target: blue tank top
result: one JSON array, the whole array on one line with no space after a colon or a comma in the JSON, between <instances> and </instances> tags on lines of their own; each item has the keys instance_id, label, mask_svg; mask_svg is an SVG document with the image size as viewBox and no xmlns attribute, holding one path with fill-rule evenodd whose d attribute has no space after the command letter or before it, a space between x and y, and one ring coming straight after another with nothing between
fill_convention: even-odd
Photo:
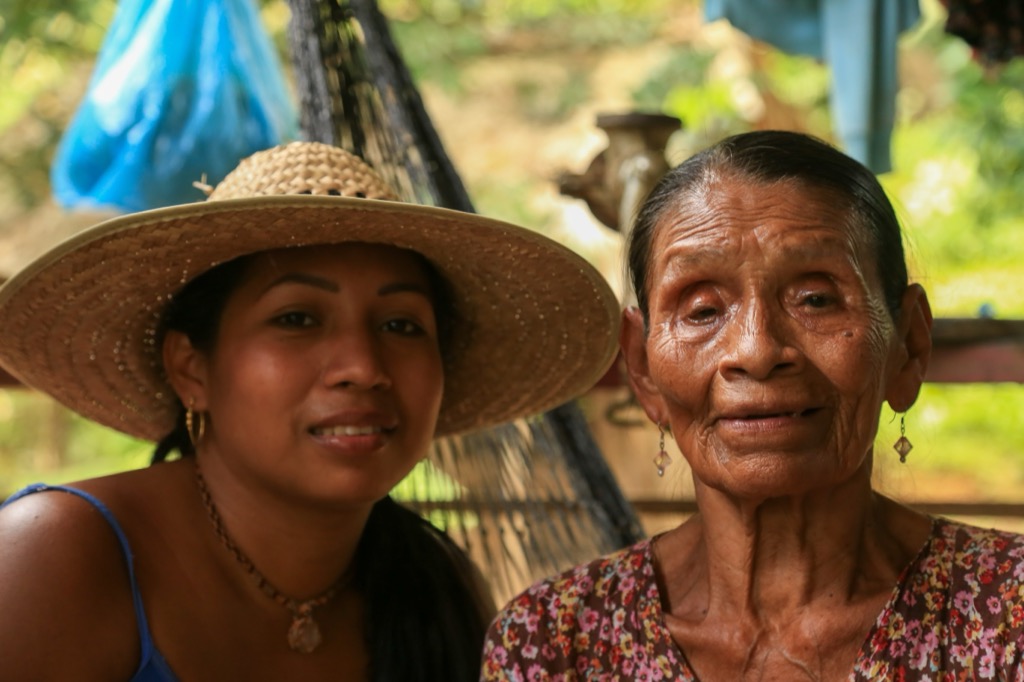
<instances>
[{"instance_id":1,"label":"blue tank top","mask_svg":"<svg viewBox=\"0 0 1024 682\"><path fill-rule=\"evenodd\" d=\"M164 658L156 648L151 636L134 574L133 556L128 540L112 512L101 502L91 495L80 490L64 486L52 486L44 484L33 484L17 492L0 505L0 509L27 495L48 490L60 491L76 495L92 504L103 516L111 526L119 541L126 561L141 646L141 654L140 663L130 682L177 682L177 679L170 669Z\"/></svg>"}]
</instances>

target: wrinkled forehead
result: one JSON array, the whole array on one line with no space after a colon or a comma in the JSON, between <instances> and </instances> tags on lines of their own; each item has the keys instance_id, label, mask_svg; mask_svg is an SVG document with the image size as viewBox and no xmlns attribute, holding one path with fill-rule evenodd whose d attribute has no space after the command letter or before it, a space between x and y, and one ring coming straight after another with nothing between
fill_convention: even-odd
<instances>
[{"instance_id":1,"label":"wrinkled forehead","mask_svg":"<svg viewBox=\"0 0 1024 682\"><path fill-rule=\"evenodd\" d=\"M703 231L712 236L723 229L756 231L773 219L784 218L795 229L816 229L832 231L848 244L850 249L872 262L877 261L878 246L863 211L858 210L853 196L838 189L802 178L787 178L775 180L765 180L735 171L708 170L699 181L677 193L673 201L667 203L655 225L654 252L668 240L682 233Z\"/></svg>"},{"instance_id":2,"label":"wrinkled forehead","mask_svg":"<svg viewBox=\"0 0 1024 682\"><path fill-rule=\"evenodd\" d=\"M762 253L776 263L821 262L834 261L837 267L843 262L854 268L872 290L883 293L877 244L870 229L864 223L865 217L856 211L851 197L831 188L796 179L766 181L733 174L713 177L680 193L665 207L655 224L647 266L651 277L657 279L670 270L677 273L710 268L730 268L755 253Z\"/></svg>"}]
</instances>

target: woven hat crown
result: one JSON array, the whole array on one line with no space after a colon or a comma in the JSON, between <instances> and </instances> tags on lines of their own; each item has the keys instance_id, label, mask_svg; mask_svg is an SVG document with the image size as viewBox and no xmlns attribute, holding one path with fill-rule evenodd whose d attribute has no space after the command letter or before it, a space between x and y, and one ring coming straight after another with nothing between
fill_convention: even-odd
<instances>
[{"instance_id":1,"label":"woven hat crown","mask_svg":"<svg viewBox=\"0 0 1024 682\"><path fill-rule=\"evenodd\" d=\"M304 194L388 200L397 200L396 194L378 174L360 158L338 147L317 142L294 142L255 153L245 159L219 183L208 196L208 201L214 201L263 196Z\"/></svg>"}]
</instances>

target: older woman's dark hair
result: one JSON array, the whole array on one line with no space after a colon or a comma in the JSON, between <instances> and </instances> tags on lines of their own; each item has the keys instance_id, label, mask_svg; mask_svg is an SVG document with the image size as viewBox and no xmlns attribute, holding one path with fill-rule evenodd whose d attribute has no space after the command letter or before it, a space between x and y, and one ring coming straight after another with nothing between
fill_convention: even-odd
<instances>
[{"instance_id":1,"label":"older woman's dark hair","mask_svg":"<svg viewBox=\"0 0 1024 682\"><path fill-rule=\"evenodd\" d=\"M648 317L648 282L651 251L660 222L666 212L701 200L702 193L717 179L730 175L761 185L793 180L808 186L830 191L838 200L847 200L851 220L850 228L863 231L871 239L887 307L894 318L898 314L902 296L909 283L900 227L892 205L873 173L861 164L823 141L804 134L782 131L758 131L732 136L695 155L666 174L650 193L639 211L628 245L628 267L639 307L646 321Z\"/></svg>"}]
</instances>

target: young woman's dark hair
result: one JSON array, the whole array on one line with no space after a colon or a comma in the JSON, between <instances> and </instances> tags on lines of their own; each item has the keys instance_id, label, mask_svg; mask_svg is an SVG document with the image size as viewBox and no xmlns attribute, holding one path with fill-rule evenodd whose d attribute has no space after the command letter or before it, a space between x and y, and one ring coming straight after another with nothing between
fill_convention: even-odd
<instances>
[{"instance_id":1,"label":"young woman's dark hair","mask_svg":"<svg viewBox=\"0 0 1024 682\"><path fill-rule=\"evenodd\" d=\"M374 504L356 553L354 584L365 600L367 647L371 663L371 679L378 682L397 680L417 682L444 680L474 682L478 679L483 641L492 612L491 600L468 557L448 536L417 514L401 506L389 496ZM209 352L216 344L219 321L228 299L241 283L251 257L243 256L207 271L187 284L168 304L158 329L157 342L159 348L166 330L176 330L185 334L196 349ZM454 311L446 282L429 262L422 258L430 280L442 357L449 348ZM176 449L183 457L196 455L185 425L185 409L181 408L176 427L156 445L152 462L164 461Z\"/></svg>"},{"instance_id":2,"label":"young woman's dark hair","mask_svg":"<svg viewBox=\"0 0 1024 682\"><path fill-rule=\"evenodd\" d=\"M899 221L883 189L872 172L860 163L819 139L803 134L784 131L758 131L729 137L692 157L666 174L650 193L638 213L628 246L628 265L639 308L646 319L648 314L647 280L649 263L657 228L665 212L679 206L702 201L702 197L715 180L730 175L761 184L795 181L831 192L838 201L846 202L851 219L847 229L861 231L870 237L888 310L894 318L899 310L901 298L908 285L908 276Z\"/></svg>"},{"instance_id":3,"label":"young woman's dark hair","mask_svg":"<svg viewBox=\"0 0 1024 682\"><path fill-rule=\"evenodd\" d=\"M474 568L464 553L446 535L420 516L386 497L374 506L364 531L356 558L355 584L366 599L367 642L371 663L371 679L380 682L398 680L416 682L441 681L475 681L479 679L483 642L493 609Z\"/></svg>"},{"instance_id":4,"label":"young woman's dark hair","mask_svg":"<svg viewBox=\"0 0 1024 682\"><path fill-rule=\"evenodd\" d=\"M186 335L194 348L209 353L215 345L220 320L227 301L240 284L251 256L244 256L211 268L186 284L167 304L157 328L156 347L160 349L167 331L174 330ZM179 406L175 428L157 443L152 458L152 463L162 462L176 450L183 456L193 456L195 452L186 427L184 406Z\"/></svg>"}]
</instances>

